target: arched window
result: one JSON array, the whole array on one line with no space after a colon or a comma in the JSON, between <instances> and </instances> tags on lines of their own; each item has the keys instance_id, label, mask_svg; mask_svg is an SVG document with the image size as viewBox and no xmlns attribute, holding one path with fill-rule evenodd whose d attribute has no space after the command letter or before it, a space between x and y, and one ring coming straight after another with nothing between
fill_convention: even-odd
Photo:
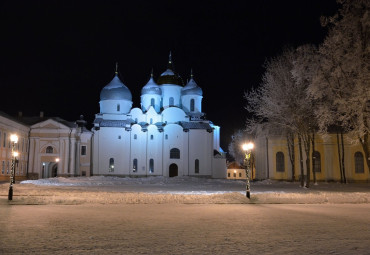
<instances>
[{"instance_id":1,"label":"arched window","mask_svg":"<svg viewBox=\"0 0 370 255\"><path fill-rule=\"evenodd\" d=\"M277 152L276 155L276 171L279 172L284 172L285 170L284 153L282 152Z\"/></svg>"},{"instance_id":2,"label":"arched window","mask_svg":"<svg viewBox=\"0 0 370 255\"><path fill-rule=\"evenodd\" d=\"M134 139L137 139L137 134L134 134Z\"/></svg>"},{"instance_id":3,"label":"arched window","mask_svg":"<svg viewBox=\"0 0 370 255\"><path fill-rule=\"evenodd\" d=\"M154 107L155 105L155 99L153 98L151 98L151 106Z\"/></svg>"},{"instance_id":4,"label":"arched window","mask_svg":"<svg viewBox=\"0 0 370 255\"><path fill-rule=\"evenodd\" d=\"M168 134L166 134L165 137L166 141L168 138Z\"/></svg>"},{"instance_id":5,"label":"arched window","mask_svg":"<svg viewBox=\"0 0 370 255\"><path fill-rule=\"evenodd\" d=\"M150 135L150 140L153 140L154 138L154 136L152 135Z\"/></svg>"},{"instance_id":6,"label":"arched window","mask_svg":"<svg viewBox=\"0 0 370 255\"><path fill-rule=\"evenodd\" d=\"M137 172L138 166L138 160L135 158L133 161L133 172Z\"/></svg>"},{"instance_id":7,"label":"arched window","mask_svg":"<svg viewBox=\"0 0 370 255\"><path fill-rule=\"evenodd\" d=\"M110 158L109 161L109 172L114 172L114 158Z\"/></svg>"},{"instance_id":8,"label":"arched window","mask_svg":"<svg viewBox=\"0 0 370 255\"><path fill-rule=\"evenodd\" d=\"M174 106L174 99L175 98L171 97L169 99L169 106Z\"/></svg>"},{"instance_id":9,"label":"arched window","mask_svg":"<svg viewBox=\"0 0 370 255\"><path fill-rule=\"evenodd\" d=\"M317 151L316 150L313 154L314 160L315 163L313 167L313 171L317 172L321 172L321 156L319 152Z\"/></svg>"},{"instance_id":10,"label":"arched window","mask_svg":"<svg viewBox=\"0 0 370 255\"><path fill-rule=\"evenodd\" d=\"M170 158L173 159L171 158L176 159L180 159L180 150L177 148L172 148L170 151Z\"/></svg>"},{"instance_id":11,"label":"arched window","mask_svg":"<svg viewBox=\"0 0 370 255\"><path fill-rule=\"evenodd\" d=\"M154 172L154 159L150 159L149 164L149 172L152 173Z\"/></svg>"},{"instance_id":12,"label":"arched window","mask_svg":"<svg viewBox=\"0 0 370 255\"><path fill-rule=\"evenodd\" d=\"M52 146L48 146L46 149L46 153L53 153L53 147Z\"/></svg>"},{"instance_id":13,"label":"arched window","mask_svg":"<svg viewBox=\"0 0 370 255\"><path fill-rule=\"evenodd\" d=\"M195 173L199 173L199 159L196 159L195 162Z\"/></svg>"},{"instance_id":14,"label":"arched window","mask_svg":"<svg viewBox=\"0 0 370 255\"><path fill-rule=\"evenodd\" d=\"M193 112L195 108L195 101L196 100L192 99L190 101L190 111Z\"/></svg>"},{"instance_id":15,"label":"arched window","mask_svg":"<svg viewBox=\"0 0 370 255\"><path fill-rule=\"evenodd\" d=\"M355 173L364 173L364 158L362 153L358 151L354 154L355 164Z\"/></svg>"},{"instance_id":16,"label":"arched window","mask_svg":"<svg viewBox=\"0 0 370 255\"><path fill-rule=\"evenodd\" d=\"M117 112L121 111L120 110L120 104L117 104Z\"/></svg>"}]
</instances>

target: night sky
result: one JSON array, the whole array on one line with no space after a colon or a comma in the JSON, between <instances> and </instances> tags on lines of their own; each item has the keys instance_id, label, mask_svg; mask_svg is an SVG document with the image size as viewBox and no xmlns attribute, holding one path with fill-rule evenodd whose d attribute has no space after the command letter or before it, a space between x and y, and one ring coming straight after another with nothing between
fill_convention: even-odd
<instances>
[{"instance_id":1,"label":"night sky","mask_svg":"<svg viewBox=\"0 0 370 255\"><path fill-rule=\"evenodd\" d=\"M221 126L221 145L225 151L235 130L243 128L247 114L243 97L244 91L253 86L258 86L264 71L263 65L266 60L279 54L285 46L295 47L307 43L321 44L327 30L321 27L319 19L322 15L329 16L334 14L338 7L336 0L272 1L200 1L64 1L29 1L6 0L0 2L0 84L1 88L0 111L16 116L18 111L22 111L24 116L36 116L42 110L46 116L56 116L72 121L77 120L82 113L90 124L94 118L94 114L99 112L99 97L101 89L114 77L115 65L118 61L120 78L130 90L133 96L134 107L140 107L140 90L148 81L153 67L155 79L166 70L169 52L172 52L175 71L179 73L185 81L189 78L192 67L196 83L203 89L203 111L214 124Z\"/></svg>"}]
</instances>

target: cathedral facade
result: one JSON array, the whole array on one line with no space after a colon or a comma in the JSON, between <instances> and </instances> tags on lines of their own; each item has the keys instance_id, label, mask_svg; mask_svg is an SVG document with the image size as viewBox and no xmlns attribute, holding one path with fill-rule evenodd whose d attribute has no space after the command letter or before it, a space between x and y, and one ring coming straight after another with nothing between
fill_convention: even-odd
<instances>
[{"instance_id":1,"label":"cathedral facade","mask_svg":"<svg viewBox=\"0 0 370 255\"><path fill-rule=\"evenodd\" d=\"M181 77L173 70L170 56L167 70L161 74L156 83L152 75L146 85L141 88L140 108L132 108L132 95L128 87L124 85L118 76L117 70L112 81L101 90L100 97L100 113L96 114L94 122L92 142L92 175L142 176L204 176L218 178L226 178L226 158L221 155L220 140L220 127L207 120L202 110L203 91L197 84L192 75L187 84L183 84Z\"/></svg>"}]
</instances>

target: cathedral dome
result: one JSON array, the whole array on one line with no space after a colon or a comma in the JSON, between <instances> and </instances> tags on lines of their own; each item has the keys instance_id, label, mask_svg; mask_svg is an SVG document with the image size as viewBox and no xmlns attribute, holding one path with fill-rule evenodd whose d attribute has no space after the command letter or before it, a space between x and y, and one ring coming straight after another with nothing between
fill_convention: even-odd
<instances>
[{"instance_id":1,"label":"cathedral dome","mask_svg":"<svg viewBox=\"0 0 370 255\"><path fill-rule=\"evenodd\" d=\"M132 95L130 91L122 82L119 78L117 72L115 76L112 80L112 81L103 88L100 94L100 100L125 100L132 101Z\"/></svg>"},{"instance_id":2,"label":"cathedral dome","mask_svg":"<svg viewBox=\"0 0 370 255\"><path fill-rule=\"evenodd\" d=\"M186 85L186 86L182 88L181 93L183 95L197 95L202 96L202 90L196 83L193 78L193 75L191 75L191 79L189 81Z\"/></svg>"},{"instance_id":3,"label":"cathedral dome","mask_svg":"<svg viewBox=\"0 0 370 255\"><path fill-rule=\"evenodd\" d=\"M161 95L162 93L161 89L155 82L153 78L153 74L151 74L151 77L147 84L142 88L141 93L142 95L146 94L157 95Z\"/></svg>"},{"instance_id":4,"label":"cathedral dome","mask_svg":"<svg viewBox=\"0 0 370 255\"><path fill-rule=\"evenodd\" d=\"M168 66L166 71L161 74L157 81L158 85L167 84L171 84L183 86L184 84L182 78L177 74L173 71L175 69L173 67L171 54L170 52Z\"/></svg>"}]
</instances>

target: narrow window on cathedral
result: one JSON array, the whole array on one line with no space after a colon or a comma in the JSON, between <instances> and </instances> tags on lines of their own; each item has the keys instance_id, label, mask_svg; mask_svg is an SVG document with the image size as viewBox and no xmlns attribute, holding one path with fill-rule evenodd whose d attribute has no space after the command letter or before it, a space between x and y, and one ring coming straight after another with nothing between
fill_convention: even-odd
<instances>
[{"instance_id":1,"label":"narrow window on cathedral","mask_svg":"<svg viewBox=\"0 0 370 255\"><path fill-rule=\"evenodd\" d=\"M134 139L137 139L137 134L134 134Z\"/></svg>"},{"instance_id":2,"label":"narrow window on cathedral","mask_svg":"<svg viewBox=\"0 0 370 255\"><path fill-rule=\"evenodd\" d=\"M285 170L284 153L282 152L277 152L276 155L276 171L279 172L284 172Z\"/></svg>"},{"instance_id":3,"label":"narrow window on cathedral","mask_svg":"<svg viewBox=\"0 0 370 255\"><path fill-rule=\"evenodd\" d=\"M9 174L9 167L10 163L11 162L7 161L7 174Z\"/></svg>"},{"instance_id":4,"label":"narrow window on cathedral","mask_svg":"<svg viewBox=\"0 0 370 255\"><path fill-rule=\"evenodd\" d=\"M195 173L199 173L199 159L196 159L195 162Z\"/></svg>"},{"instance_id":5,"label":"narrow window on cathedral","mask_svg":"<svg viewBox=\"0 0 370 255\"><path fill-rule=\"evenodd\" d=\"M154 172L154 159L150 159L149 164L149 172L152 173Z\"/></svg>"},{"instance_id":6,"label":"narrow window on cathedral","mask_svg":"<svg viewBox=\"0 0 370 255\"><path fill-rule=\"evenodd\" d=\"M239 177L242 177L242 175L240 171L239 173Z\"/></svg>"},{"instance_id":7,"label":"narrow window on cathedral","mask_svg":"<svg viewBox=\"0 0 370 255\"><path fill-rule=\"evenodd\" d=\"M170 158L173 159L180 159L180 150L177 148L172 148L170 151Z\"/></svg>"},{"instance_id":8,"label":"narrow window on cathedral","mask_svg":"<svg viewBox=\"0 0 370 255\"><path fill-rule=\"evenodd\" d=\"M228 173L228 177L230 177L230 173Z\"/></svg>"},{"instance_id":9,"label":"narrow window on cathedral","mask_svg":"<svg viewBox=\"0 0 370 255\"><path fill-rule=\"evenodd\" d=\"M135 122L138 123L138 118L135 118Z\"/></svg>"},{"instance_id":10,"label":"narrow window on cathedral","mask_svg":"<svg viewBox=\"0 0 370 255\"><path fill-rule=\"evenodd\" d=\"M154 107L155 105L155 99L153 98L151 98L151 106Z\"/></svg>"},{"instance_id":11,"label":"narrow window on cathedral","mask_svg":"<svg viewBox=\"0 0 370 255\"><path fill-rule=\"evenodd\" d=\"M2 174L6 173L5 172L5 161L2 161Z\"/></svg>"},{"instance_id":12,"label":"narrow window on cathedral","mask_svg":"<svg viewBox=\"0 0 370 255\"><path fill-rule=\"evenodd\" d=\"M191 99L190 104L190 111L193 112L195 108L195 100L193 99Z\"/></svg>"},{"instance_id":13,"label":"narrow window on cathedral","mask_svg":"<svg viewBox=\"0 0 370 255\"><path fill-rule=\"evenodd\" d=\"M119 134L118 139L121 139L121 136Z\"/></svg>"},{"instance_id":14,"label":"narrow window on cathedral","mask_svg":"<svg viewBox=\"0 0 370 255\"><path fill-rule=\"evenodd\" d=\"M120 104L117 104L117 112L121 111L120 110Z\"/></svg>"},{"instance_id":15,"label":"narrow window on cathedral","mask_svg":"<svg viewBox=\"0 0 370 255\"><path fill-rule=\"evenodd\" d=\"M138 167L137 169L138 165L138 160L135 158L133 161L133 172L137 172L137 171Z\"/></svg>"},{"instance_id":16,"label":"narrow window on cathedral","mask_svg":"<svg viewBox=\"0 0 370 255\"><path fill-rule=\"evenodd\" d=\"M168 138L168 134L166 134L165 137L166 141Z\"/></svg>"},{"instance_id":17,"label":"narrow window on cathedral","mask_svg":"<svg viewBox=\"0 0 370 255\"><path fill-rule=\"evenodd\" d=\"M110 158L109 161L109 172L114 172L114 158Z\"/></svg>"},{"instance_id":18,"label":"narrow window on cathedral","mask_svg":"<svg viewBox=\"0 0 370 255\"><path fill-rule=\"evenodd\" d=\"M153 124L153 120L154 119L150 118L150 124Z\"/></svg>"},{"instance_id":19,"label":"narrow window on cathedral","mask_svg":"<svg viewBox=\"0 0 370 255\"><path fill-rule=\"evenodd\" d=\"M87 147L83 145L82 147L81 145L81 155L86 155L86 149Z\"/></svg>"},{"instance_id":20,"label":"narrow window on cathedral","mask_svg":"<svg viewBox=\"0 0 370 255\"><path fill-rule=\"evenodd\" d=\"M169 99L169 106L174 106L174 99L175 98L171 97Z\"/></svg>"},{"instance_id":21,"label":"narrow window on cathedral","mask_svg":"<svg viewBox=\"0 0 370 255\"><path fill-rule=\"evenodd\" d=\"M362 153L358 151L357 151L354 156L355 160L355 173L364 173L364 158Z\"/></svg>"},{"instance_id":22,"label":"narrow window on cathedral","mask_svg":"<svg viewBox=\"0 0 370 255\"><path fill-rule=\"evenodd\" d=\"M154 136L152 135L150 135L150 140L153 140Z\"/></svg>"},{"instance_id":23,"label":"narrow window on cathedral","mask_svg":"<svg viewBox=\"0 0 370 255\"><path fill-rule=\"evenodd\" d=\"M46 149L46 153L53 153L53 147L52 146L48 146Z\"/></svg>"},{"instance_id":24,"label":"narrow window on cathedral","mask_svg":"<svg viewBox=\"0 0 370 255\"><path fill-rule=\"evenodd\" d=\"M6 145L6 138L7 136L5 132L4 133L3 146L5 149Z\"/></svg>"}]
</instances>

